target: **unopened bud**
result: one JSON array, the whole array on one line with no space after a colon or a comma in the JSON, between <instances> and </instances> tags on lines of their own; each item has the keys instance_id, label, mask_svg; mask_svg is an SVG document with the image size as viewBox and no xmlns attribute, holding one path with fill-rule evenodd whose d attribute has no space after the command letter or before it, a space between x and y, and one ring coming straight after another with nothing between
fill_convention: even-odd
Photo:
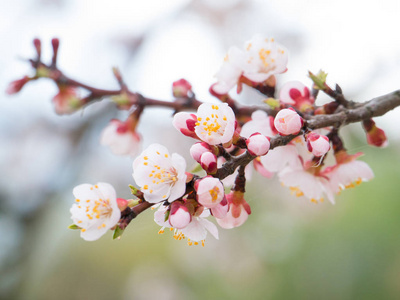
<instances>
[{"instance_id":1,"label":"unopened bud","mask_svg":"<svg viewBox=\"0 0 400 300\"><path fill-rule=\"evenodd\" d=\"M183 134L190 137L198 139L197 135L195 132L195 128L197 120L197 118L195 114L191 114L186 112L178 112L178 113L174 115L173 124L173 126Z\"/></svg>"},{"instance_id":2,"label":"unopened bud","mask_svg":"<svg viewBox=\"0 0 400 300\"><path fill-rule=\"evenodd\" d=\"M284 135L291 135L291 134L295 135L299 133L303 125L303 120L294 109L290 108L288 109L284 109L280 110L276 116L274 121L274 125L279 134Z\"/></svg>"},{"instance_id":3,"label":"unopened bud","mask_svg":"<svg viewBox=\"0 0 400 300\"><path fill-rule=\"evenodd\" d=\"M366 130L367 140L368 144L378 147L386 147L388 144L387 138L385 132L381 129L376 126L375 122L371 119L363 121L363 125L365 132Z\"/></svg>"},{"instance_id":4,"label":"unopened bud","mask_svg":"<svg viewBox=\"0 0 400 300\"><path fill-rule=\"evenodd\" d=\"M189 94L192 94L192 87L190 83L186 80L185 79L181 79L174 82L173 83L172 88L173 96L177 98L180 97L189 97Z\"/></svg>"},{"instance_id":5,"label":"unopened bud","mask_svg":"<svg viewBox=\"0 0 400 300\"><path fill-rule=\"evenodd\" d=\"M6 90L6 93L10 95L13 94L17 93L23 88L25 84L31 80L28 76L26 76L22 78L11 82L8 86Z\"/></svg>"},{"instance_id":6,"label":"unopened bud","mask_svg":"<svg viewBox=\"0 0 400 300\"><path fill-rule=\"evenodd\" d=\"M117 198L117 203L118 207L120 210L121 211L125 210L128 207L129 201L125 199L121 198Z\"/></svg>"},{"instance_id":7,"label":"unopened bud","mask_svg":"<svg viewBox=\"0 0 400 300\"><path fill-rule=\"evenodd\" d=\"M174 201L171 205L170 213L168 218L170 225L174 228L178 229L182 229L186 227L191 221L192 217L187 206L183 203L179 201Z\"/></svg>"},{"instance_id":8,"label":"unopened bud","mask_svg":"<svg viewBox=\"0 0 400 300\"><path fill-rule=\"evenodd\" d=\"M217 156L210 152L206 152L200 156L200 163L203 169L209 174L214 174L217 170Z\"/></svg>"},{"instance_id":9,"label":"unopened bud","mask_svg":"<svg viewBox=\"0 0 400 300\"><path fill-rule=\"evenodd\" d=\"M328 137L323 135L319 135L313 132L312 132L307 135L307 145L308 149L314 156L319 157L320 157L326 154L330 149L330 143Z\"/></svg>"},{"instance_id":10,"label":"unopened bud","mask_svg":"<svg viewBox=\"0 0 400 300\"><path fill-rule=\"evenodd\" d=\"M201 142L193 144L190 149L190 153L193 159L199 163L200 163L200 156L206 152L213 152L212 150L213 148L208 143L204 142Z\"/></svg>"},{"instance_id":11,"label":"unopened bud","mask_svg":"<svg viewBox=\"0 0 400 300\"><path fill-rule=\"evenodd\" d=\"M247 148L250 154L254 156L262 156L268 153L268 152L270 148L270 143L269 139L265 136L260 134L261 133L253 133L246 141Z\"/></svg>"}]
</instances>

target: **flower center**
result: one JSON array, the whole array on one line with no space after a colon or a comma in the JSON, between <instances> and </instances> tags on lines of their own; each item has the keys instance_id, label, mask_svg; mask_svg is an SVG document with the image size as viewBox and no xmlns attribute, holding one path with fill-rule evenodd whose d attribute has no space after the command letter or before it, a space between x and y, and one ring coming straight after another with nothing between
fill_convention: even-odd
<instances>
[{"instance_id":1,"label":"flower center","mask_svg":"<svg viewBox=\"0 0 400 300\"><path fill-rule=\"evenodd\" d=\"M227 118L224 114L222 117L219 113L219 107L216 105L212 105L212 110L210 115L205 118L199 117L197 119L196 126L201 126L203 130L201 133L202 135L206 135L206 134L210 136L211 134L216 133L223 136L223 132L226 125Z\"/></svg>"}]
</instances>

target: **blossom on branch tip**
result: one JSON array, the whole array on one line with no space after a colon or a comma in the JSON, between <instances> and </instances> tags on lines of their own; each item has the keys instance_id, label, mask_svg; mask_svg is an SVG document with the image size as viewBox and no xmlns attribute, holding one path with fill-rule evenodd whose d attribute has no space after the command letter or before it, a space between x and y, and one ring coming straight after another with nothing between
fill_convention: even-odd
<instances>
[{"instance_id":1,"label":"blossom on branch tip","mask_svg":"<svg viewBox=\"0 0 400 300\"><path fill-rule=\"evenodd\" d=\"M235 125L236 119L233 110L226 103L218 104L204 103L199 106L197 113L197 121L195 124L195 132L200 139L207 143L211 145L223 144L227 143L231 141L235 130Z\"/></svg>"},{"instance_id":2,"label":"blossom on branch tip","mask_svg":"<svg viewBox=\"0 0 400 300\"><path fill-rule=\"evenodd\" d=\"M228 52L221 67L215 76L217 79L217 83L213 84L210 89L211 93L217 95L223 95L228 93L235 85L239 83L239 80L245 68L245 63L247 58L245 53L240 49L236 47L231 47Z\"/></svg>"},{"instance_id":3,"label":"blossom on branch tip","mask_svg":"<svg viewBox=\"0 0 400 300\"><path fill-rule=\"evenodd\" d=\"M113 187L107 183L99 183L95 185L83 184L76 186L73 190L73 194L76 199L70 210L74 224L81 228L81 237L88 241L96 240L106 233L107 230L115 226L118 222L121 216L121 213L117 202L116 193Z\"/></svg>"},{"instance_id":4,"label":"blossom on branch tip","mask_svg":"<svg viewBox=\"0 0 400 300\"><path fill-rule=\"evenodd\" d=\"M171 202L184 195L186 188L186 180L187 176L185 172L186 163L183 157L178 154L173 153L171 157L167 149L167 148L159 144L152 144L137 157L133 163L133 177L136 183L140 188L144 195L145 200L151 203L157 203L167 199Z\"/></svg>"},{"instance_id":5,"label":"blossom on branch tip","mask_svg":"<svg viewBox=\"0 0 400 300\"><path fill-rule=\"evenodd\" d=\"M222 183L219 179L209 176L207 176L195 182L196 196L197 194L197 201L202 205L207 208L214 208L223 200L225 195L224 191L224 187Z\"/></svg>"},{"instance_id":6,"label":"blossom on branch tip","mask_svg":"<svg viewBox=\"0 0 400 300\"><path fill-rule=\"evenodd\" d=\"M114 154L119 155L126 155L135 156L139 151L141 147L141 138L140 136L131 125L130 119L124 122L119 120L114 119L110 121L107 127L104 128L101 134L100 143L105 146L108 146Z\"/></svg>"},{"instance_id":7,"label":"blossom on branch tip","mask_svg":"<svg viewBox=\"0 0 400 300\"><path fill-rule=\"evenodd\" d=\"M288 53L287 49L278 43L272 38L266 38L261 35L255 35L251 40L245 43L245 49L247 58L246 65L243 75L245 77L251 81L261 83L266 81L273 75L283 73L287 71Z\"/></svg>"},{"instance_id":8,"label":"blossom on branch tip","mask_svg":"<svg viewBox=\"0 0 400 300\"><path fill-rule=\"evenodd\" d=\"M308 134L306 138L307 142L307 147L310 152L315 156L318 157L324 156L330 149L330 144L329 139L327 136L316 134L318 133L312 132Z\"/></svg>"},{"instance_id":9,"label":"blossom on branch tip","mask_svg":"<svg viewBox=\"0 0 400 300\"><path fill-rule=\"evenodd\" d=\"M283 109L278 112L276 116L274 121L274 125L279 134L286 136L287 135L295 135L299 133L303 125L303 120L297 112L291 108L287 109Z\"/></svg>"},{"instance_id":10,"label":"blossom on branch tip","mask_svg":"<svg viewBox=\"0 0 400 300\"><path fill-rule=\"evenodd\" d=\"M310 91L305 85L298 81L292 81L288 82L281 88L279 96L280 101L285 104L291 105L303 112L308 110L312 108L314 103L314 98L310 96Z\"/></svg>"},{"instance_id":11,"label":"blossom on branch tip","mask_svg":"<svg viewBox=\"0 0 400 300\"><path fill-rule=\"evenodd\" d=\"M275 42L274 38L265 38L260 35L255 35L250 41L246 42L243 50L236 47L231 47L228 52L220 69L215 76L218 81L212 87L212 92L220 95L228 93L231 88L238 84L238 93L241 89L240 85L243 82L250 85L259 84L275 85L275 79L273 75L282 73L287 70L288 52L283 46Z\"/></svg>"}]
</instances>

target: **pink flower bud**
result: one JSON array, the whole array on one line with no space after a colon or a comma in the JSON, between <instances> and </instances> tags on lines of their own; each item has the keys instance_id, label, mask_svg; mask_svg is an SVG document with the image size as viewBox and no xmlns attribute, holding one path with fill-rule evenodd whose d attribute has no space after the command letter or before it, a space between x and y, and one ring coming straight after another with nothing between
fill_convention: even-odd
<instances>
[{"instance_id":1,"label":"pink flower bud","mask_svg":"<svg viewBox=\"0 0 400 300\"><path fill-rule=\"evenodd\" d=\"M246 141L247 148L250 154L254 156L262 156L266 154L269 150L270 146L270 142L268 138L265 136L257 132L257 133L252 134Z\"/></svg>"},{"instance_id":2,"label":"pink flower bud","mask_svg":"<svg viewBox=\"0 0 400 300\"><path fill-rule=\"evenodd\" d=\"M192 217L187 206L181 202L179 201L175 201L171 204L171 208L169 218L169 222L172 227L178 229L182 229L186 227L191 221Z\"/></svg>"},{"instance_id":3,"label":"pink flower bud","mask_svg":"<svg viewBox=\"0 0 400 300\"><path fill-rule=\"evenodd\" d=\"M217 206L224 198L225 193L224 192L224 186L218 178L214 178L210 176L207 176L200 180L196 180L195 187L197 194L197 201L202 205L207 208L212 208Z\"/></svg>"},{"instance_id":4,"label":"pink flower bud","mask_svg":"<svg viewBox=\"0 0 400 300\"><path fill-rule=\"evenodd\" d=\"M307 145L308 149L314 156L319 157L320 157L326 154L330 149L330 142L327 136L317 134L313 132L312 132L307 135Z\"/></svg>"},{"instance_id":5,"label":"pink flower bud","mask_svg":"<svg viewBox=\"0 0 400 300\"><path fill-rule=\"evenodd\" d=\"M174 82L173 83L172 88L173 96L178 98L179 97L188 97L189 93L191 94L192 92L192 87L190 83L186 80L185 79L181 79Z\"/></svg>"},{"instance_id":6,"label":"pink flower bud","mask_svg":"<svg viewBox=\"0 0 400 300\"><path fill-rule=\"evenodd\" d=\"M214 174L217 170L217 156L210 152L206 152L200 156L200 164L203 169L209 174Z\"/></svg>"},{"instance_id":7,"label":"pink flower bud","mask_svg":"<svg viewBox=\"0 0 400 300\"><path fill-rule=\"evenodd\" d=\"M6 90L6 93L10 95L13 94L17 93L23 88L25 84L31 80L28 76L26 76L22 78L11 82L8 86Z\"/></svg>"},{"instance_id":8,"label":"pink flower bud","mask_svg":"<svg viewBox=\"0 0 400 300\"><path fill-rule=\"evenodd\" d=\"M81 108L83 104L80 100L77 95L76 89L74 87L66 86L60 86L59 89L59 93L52 99L55 109L56 113L60 115L65 114L70 114Z\"/></svg>"},{"instance_id":9,"label":"pink flower bud","mask_svg":"<svg viewBox=\"0 0 400 300\"><path fill-rule=\"evenodd\" d=\"M367 140L368 144L378 147L385 147L389 144L388 143L385 132L381 129L376 126L375 122L371 119L369 120L363 121L363 126L366 132L367 136Z\"/></svg>"},{"instance_id":10,"label":"pink flower bud","mask_svg":"<svg viewBox=\"0 0 400 300\"><path fill-rule=\"evenodd\" d=\"M200 156L206 152L212 152L212 146L205 142L198 142L200 143L195 143L190 149L190 153L193 159L199 163L200 163Z\"/></svg>"},{"instance_id":11,"label":"pink flower bud","mask_svg":"<svg viewBox=\"0 0 400 300\"><path fill-rule=\"evenodd\" d=\"M117 199L117 203L118 207L120 210L121 211L125 210L128 206L129 201L125 199L121 198L117 198L116 201Z\"/></svg>"},{"instance_id":12,"label":"pink flower bud","mask_svg":"<svg viewBox=\"0 0 400 300\"><path fill-rule=\"evenodd\" d=\"M183 134L186 136L192 137L193 138L198 139L198 138L195 132L195 128L197 120L197 116L194 114L192 114L184 112L180 112L174 115L173 123L173 126Z\"/></svg>"},{"instance_id":13,"label":"pink flower bud","mask_svg":"<svg viewBox=\"0 0 400 300\"><path fill-rule=\"evenodd\" d=\"M288 109L284 109L280 110L276 116L274 121L274 125L279 134L284 135L291 135L291 134L295 135L299 133L303 125L303 120L297 113L294 109L290 108Z\"/></svg>"}]
</instances>

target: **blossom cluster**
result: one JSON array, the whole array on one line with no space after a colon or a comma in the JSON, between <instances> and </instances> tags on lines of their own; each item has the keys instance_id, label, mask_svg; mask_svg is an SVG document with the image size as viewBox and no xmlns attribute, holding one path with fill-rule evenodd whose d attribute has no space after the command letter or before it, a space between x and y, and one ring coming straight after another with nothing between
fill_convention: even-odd
<instances>
[{"instance_id":1,"label":"blossom cluster","mask_svg":"<svg viewBox=\"0 0 400 300\"><path fill-rule=\"evenodd\" d=\"M199 167L197 171L187 172L187 163L181 155L169 152L165 146L156 143L152 144L139 154L141 137L136 129L146 102L143 96L129 92L118 71L113 70L122 90L111 98L120 110L129 110L129 117L124 121L112 119L101 134L101 144L109 146L114 154L133 156L133 177L136 187L131 186L133 199L118 198L113 187L109 183L83 184L75 187L73 191L75 202L70 210L73 222L70 228L80 229L82 238L89 241L96 240L110 229L114 230L114 238L120 236L123 231L136 216L148 208L155 209L154 220L161 227L160 234L168 227L176 240L186 239L189 245L204 245L208 232L218 240L218 227L229 229L243 225L251 213L251 207L245 199L245 188L253 169L266 179L275 176L294 196L307 198L311 203L319 203L327 199L334 205L336 194L372 179L374 175L368 164L358 159L363 153L350 154L346 151L337 126L318 127L314 129L308 125L308 120L315 115L333 114L346 101L339 87L334 92L325 82L326 74L321 71L318 75L310 74L313 84L311 89L299 81L291 81L284 84L277 90L277 75L287 71L288 50L273 39L256 35L241 48L233 47L229 50L220 69L215 76L217 80L208 91L220 101L213 103L201 103L196 100L191 84L185 78L172 83L172 94L179 101L186 101L178 110L176 105L172 106L176 111L172 123L178 132L194 140L189 153ZM28 82L43 77L51 78L57 82L60 92L52 99L58 114L72 113L87 103L88 99L79 98L75 81L69 85L65 77L60 85L53 65L47 69L40 61L40 50L38 50L37 73L35 77L25 77L10 84L8 94L17 93ZM242 107L234 100L235 92L231 90L236 86L236 93L241 93L244 84L267 97L262 105L255 107ZM373 119L364 119L362 123L366 133L368 143L381 148L387 144L385 133L377 127ZM320 107L316 103L317 94L321 89L335 100ZM188 108L197 109L196 113L183 111ZM53 49L59 45L53 41Z\"/></svg>"}]
</instances>

